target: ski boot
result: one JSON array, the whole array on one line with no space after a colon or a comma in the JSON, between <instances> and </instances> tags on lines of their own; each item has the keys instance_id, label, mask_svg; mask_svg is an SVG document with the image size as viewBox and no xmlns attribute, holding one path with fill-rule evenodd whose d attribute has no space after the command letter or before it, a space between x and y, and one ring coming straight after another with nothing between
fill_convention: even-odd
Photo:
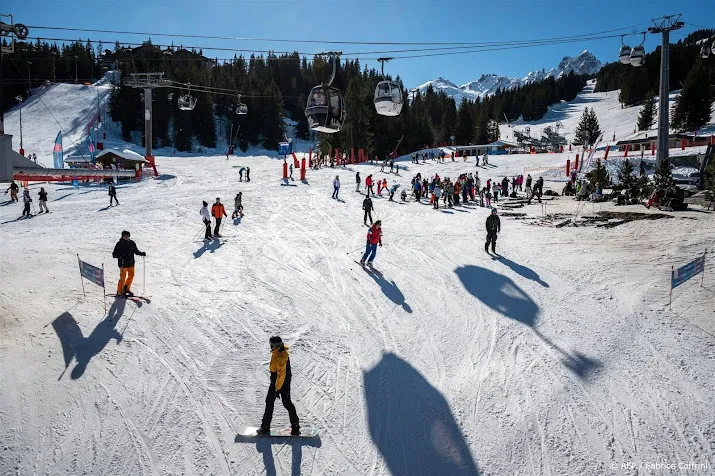
<instances>
[{"instance_id":1,"label":"ski boot","mask_svg":"<svg viewBox=\"0 0 715 476\"><path fill-rule=\"evenodd\" d=\"M262 425L261 426L256 432L257 435L270 435L270 428L266 426Z\"/></svg>"},{"instance_id":2,"label":"ski boot","mask_svg":"<svg viewBox=\"0 0 715 476\"><path fill-rule=\"evenodd\" d=\"M134 295L130 290L125 287L124 290L124 294L123 292L124 297L134 297Z\"/></svg>"},{"instance_id":3,"label":"ski boot","mask_svg":"<svg viewBox=\"0 0 715 476\"><path fill-rule=\"evenodd\" d=\"M295 425L291 427L291 436L299 436L301 435L300 428L298 425Z\"/></svg>"}]
</instances>

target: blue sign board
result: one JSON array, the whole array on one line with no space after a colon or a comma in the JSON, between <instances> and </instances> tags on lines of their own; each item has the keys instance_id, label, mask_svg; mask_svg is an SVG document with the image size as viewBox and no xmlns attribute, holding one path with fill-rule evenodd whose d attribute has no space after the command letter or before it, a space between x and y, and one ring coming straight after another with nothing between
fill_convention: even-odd
<instances>
[{"instance_id":1,"label":"blue sign board","mask_svg":"<svg viewBox=\"0 0 715 476\"><path fill-rule=\"evenodd\" d=\"M675 288L699 273L703 272L704 268L706 254L703 254L702 256L691 262L679 268L672 271L671 282L671 288Z\"/></svg>"},{"instance_id":2,"label":"blue sign board","mask_svg":"<svg viewBox=\"0 0 715 476\"><path fill-rule=\"evenodd\" d=\"M292 142L280 142L279 145L279 154L282 155L288 155L292 153Z\"/></svg>"}]
</instances>

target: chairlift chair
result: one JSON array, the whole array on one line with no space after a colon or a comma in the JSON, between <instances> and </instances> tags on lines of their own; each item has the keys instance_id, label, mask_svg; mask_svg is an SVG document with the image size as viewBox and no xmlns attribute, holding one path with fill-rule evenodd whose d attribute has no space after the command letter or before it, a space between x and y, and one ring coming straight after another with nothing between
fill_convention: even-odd
<instances>
[{"instance_id":1,"label":"chairlift chair","mask_svg":"<svg viewBox=\"0 0 715 476\"><path fill-rule=\"evenodd\" d=\"M327 133L335 133L340 131L346 116L346 110L344 98L340 90L330 86L335 77L336 69L336 57L341 53L331 53L331 58L333 62L333 68L331 77L328 83L316 86L310 91L305 112L311 130Z\"/></svg>"},{"instance_id":2,"label":"chairlift chair","mask_svg":"<svg viewBox=\"0 0 715 476\"><path fill-rule=\"evenodd\" d=\"M186 110L190 111L194 109L197 103L197 99L190 95L190 84L188 84L188 92L186 95L182 95L178 98L177 103L180 110Z\"/></svg>"},{"instance_id":3,"label":"chairlift chair","mask_svg":"<svg viewBox=\"0 0 715 476\"><path fill-rule=\"evenodd\" d=\"M715 55L715 41L714 39L711 47L711 54L714 55Z\"/></svg>"},{"instance_id":4,"label":"chairlift chair","mask_svg":"<svg viewBox=\"0 0 715 476\"><path fill-rule=\"evenodd\" d=\"M645 39L645 32L643 35L643 42L639 45L632 48L629 59L632 66L639 67L644 64L645 56L645 50L643 46Z\"/></svg>"},{"instance_id":5,"label":"chairlift chair","mask_svg":"<svg viewBox=\"0 0 715 476\"><path fill-rule=\"evenodd\" d=\"M235 110L236 114L243 115L247 114L248 110L248 106L240 101L241 96L239 93L238 97L238 101Z\"/></svg>"}]
</instances>

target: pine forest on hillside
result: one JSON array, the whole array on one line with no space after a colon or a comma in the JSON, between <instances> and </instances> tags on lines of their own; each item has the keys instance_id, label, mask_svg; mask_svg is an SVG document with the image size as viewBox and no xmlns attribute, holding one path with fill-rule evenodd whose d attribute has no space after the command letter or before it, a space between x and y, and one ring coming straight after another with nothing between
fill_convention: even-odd
<instances>
[{"instance_id":1,"label":"pine forest on hillside","mask_svg":"<svg viewBox=\"0 0 715 476\"><path fill-rule=\"evenodd\" d=\"M32 61L29 82L34 88L46 81L75 82L86 83L96 81L108 69L118 68L121 81L138 72L162 72L167 80L239 92L250 113L239 116L234 111L238 98L232 95L191 92L199 100L194 111L180 111L175 100L187 90L156 88L153 95L153 147L172 147L179 151L191 151L199 147L214 148L235 140L235 147L245 151L249 146L259 145L274 151L284 136L284 117L296 122L296 136L302 139L312 139L304 113L307 95L312 87L328 80L332 65L323 57L301 58L298 53L270 53L265 56L235 56L230 62L206 58L201 51L190 51L180 46L164 48L153 45L150 39L137 48L123 47L117 42L110 51L101 43L81 42L59 45L39 41L16 44L16 52L2 64L6 92L3 96L3 109L13 106L17 95L27 95L28 77L27 61ZM453 137L457 144L484 144L499 138L498 121L531 120L541 119L553 103L573 100L586 84L588 77L572 74L557 79L551 78L514 89L500 90L484 100L459 104L445 94L429 88L406 102L399 117L392 118L376 115L372 102L375 85L382 77L377 70L363 67L358 60L343 59L339 64L333 85L344 92L348 115L341 132L336 134L317 134L316 138L323 153L336 148L343 150L362 147L371 155L383 156L391 152L402 137L401 150L412 150L436 143L450 143ZM708 30L691 34L671 47L671 88L678 89L689 83L699 91L684 95L689 102L680 106L681 111L696 108L699 114L680 114L674 123L681 128L698 127L707 113L707 101L713 98L714 62L699 60L696 40L707 37ZM645 67L635 68L615 62L607 65L597 74L597 92L621 88L620 101L625 106L640 104L656 93L660 52L658 48L646 56ZM126 86L120 81L112 92L110 103L111 119L120 123L123 138L128 141L143 142L142 90ZM687 81L688 75L697 63L698 77ZM711 81L709 86L696 83L698 78ZM707 100L701 91L711 91ZM410 93L403 88L403 95L406 99Z\"/></svg>"}]
</instances>

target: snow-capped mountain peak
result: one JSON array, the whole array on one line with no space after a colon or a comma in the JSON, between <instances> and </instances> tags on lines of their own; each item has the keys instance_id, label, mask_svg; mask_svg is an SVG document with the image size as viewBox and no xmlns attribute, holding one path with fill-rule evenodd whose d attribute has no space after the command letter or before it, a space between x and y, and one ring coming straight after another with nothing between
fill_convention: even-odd
<instances>
[{"instance_id":1,"label":"snow-capped mountain peak","mask_svg":"<svg viewBox=\"0 0 715 476\"><path fill-rule=\"evenodd\" d=\"M512 78L495 74L482 74L478 79L459 86L452 82L442 77L427 82L417 87L422 94L431 86L437 92L442 92L453 97L458 104L465 98L472 101L495 94L498 90L511 89L553 77L557 79L572 72L579 74L595 74L601 69L602 63L592 54L585 50L575 57L564 56L557 67L549 70L544 69L533 71L521 78Z\"/></svg>"}]
</instances>

